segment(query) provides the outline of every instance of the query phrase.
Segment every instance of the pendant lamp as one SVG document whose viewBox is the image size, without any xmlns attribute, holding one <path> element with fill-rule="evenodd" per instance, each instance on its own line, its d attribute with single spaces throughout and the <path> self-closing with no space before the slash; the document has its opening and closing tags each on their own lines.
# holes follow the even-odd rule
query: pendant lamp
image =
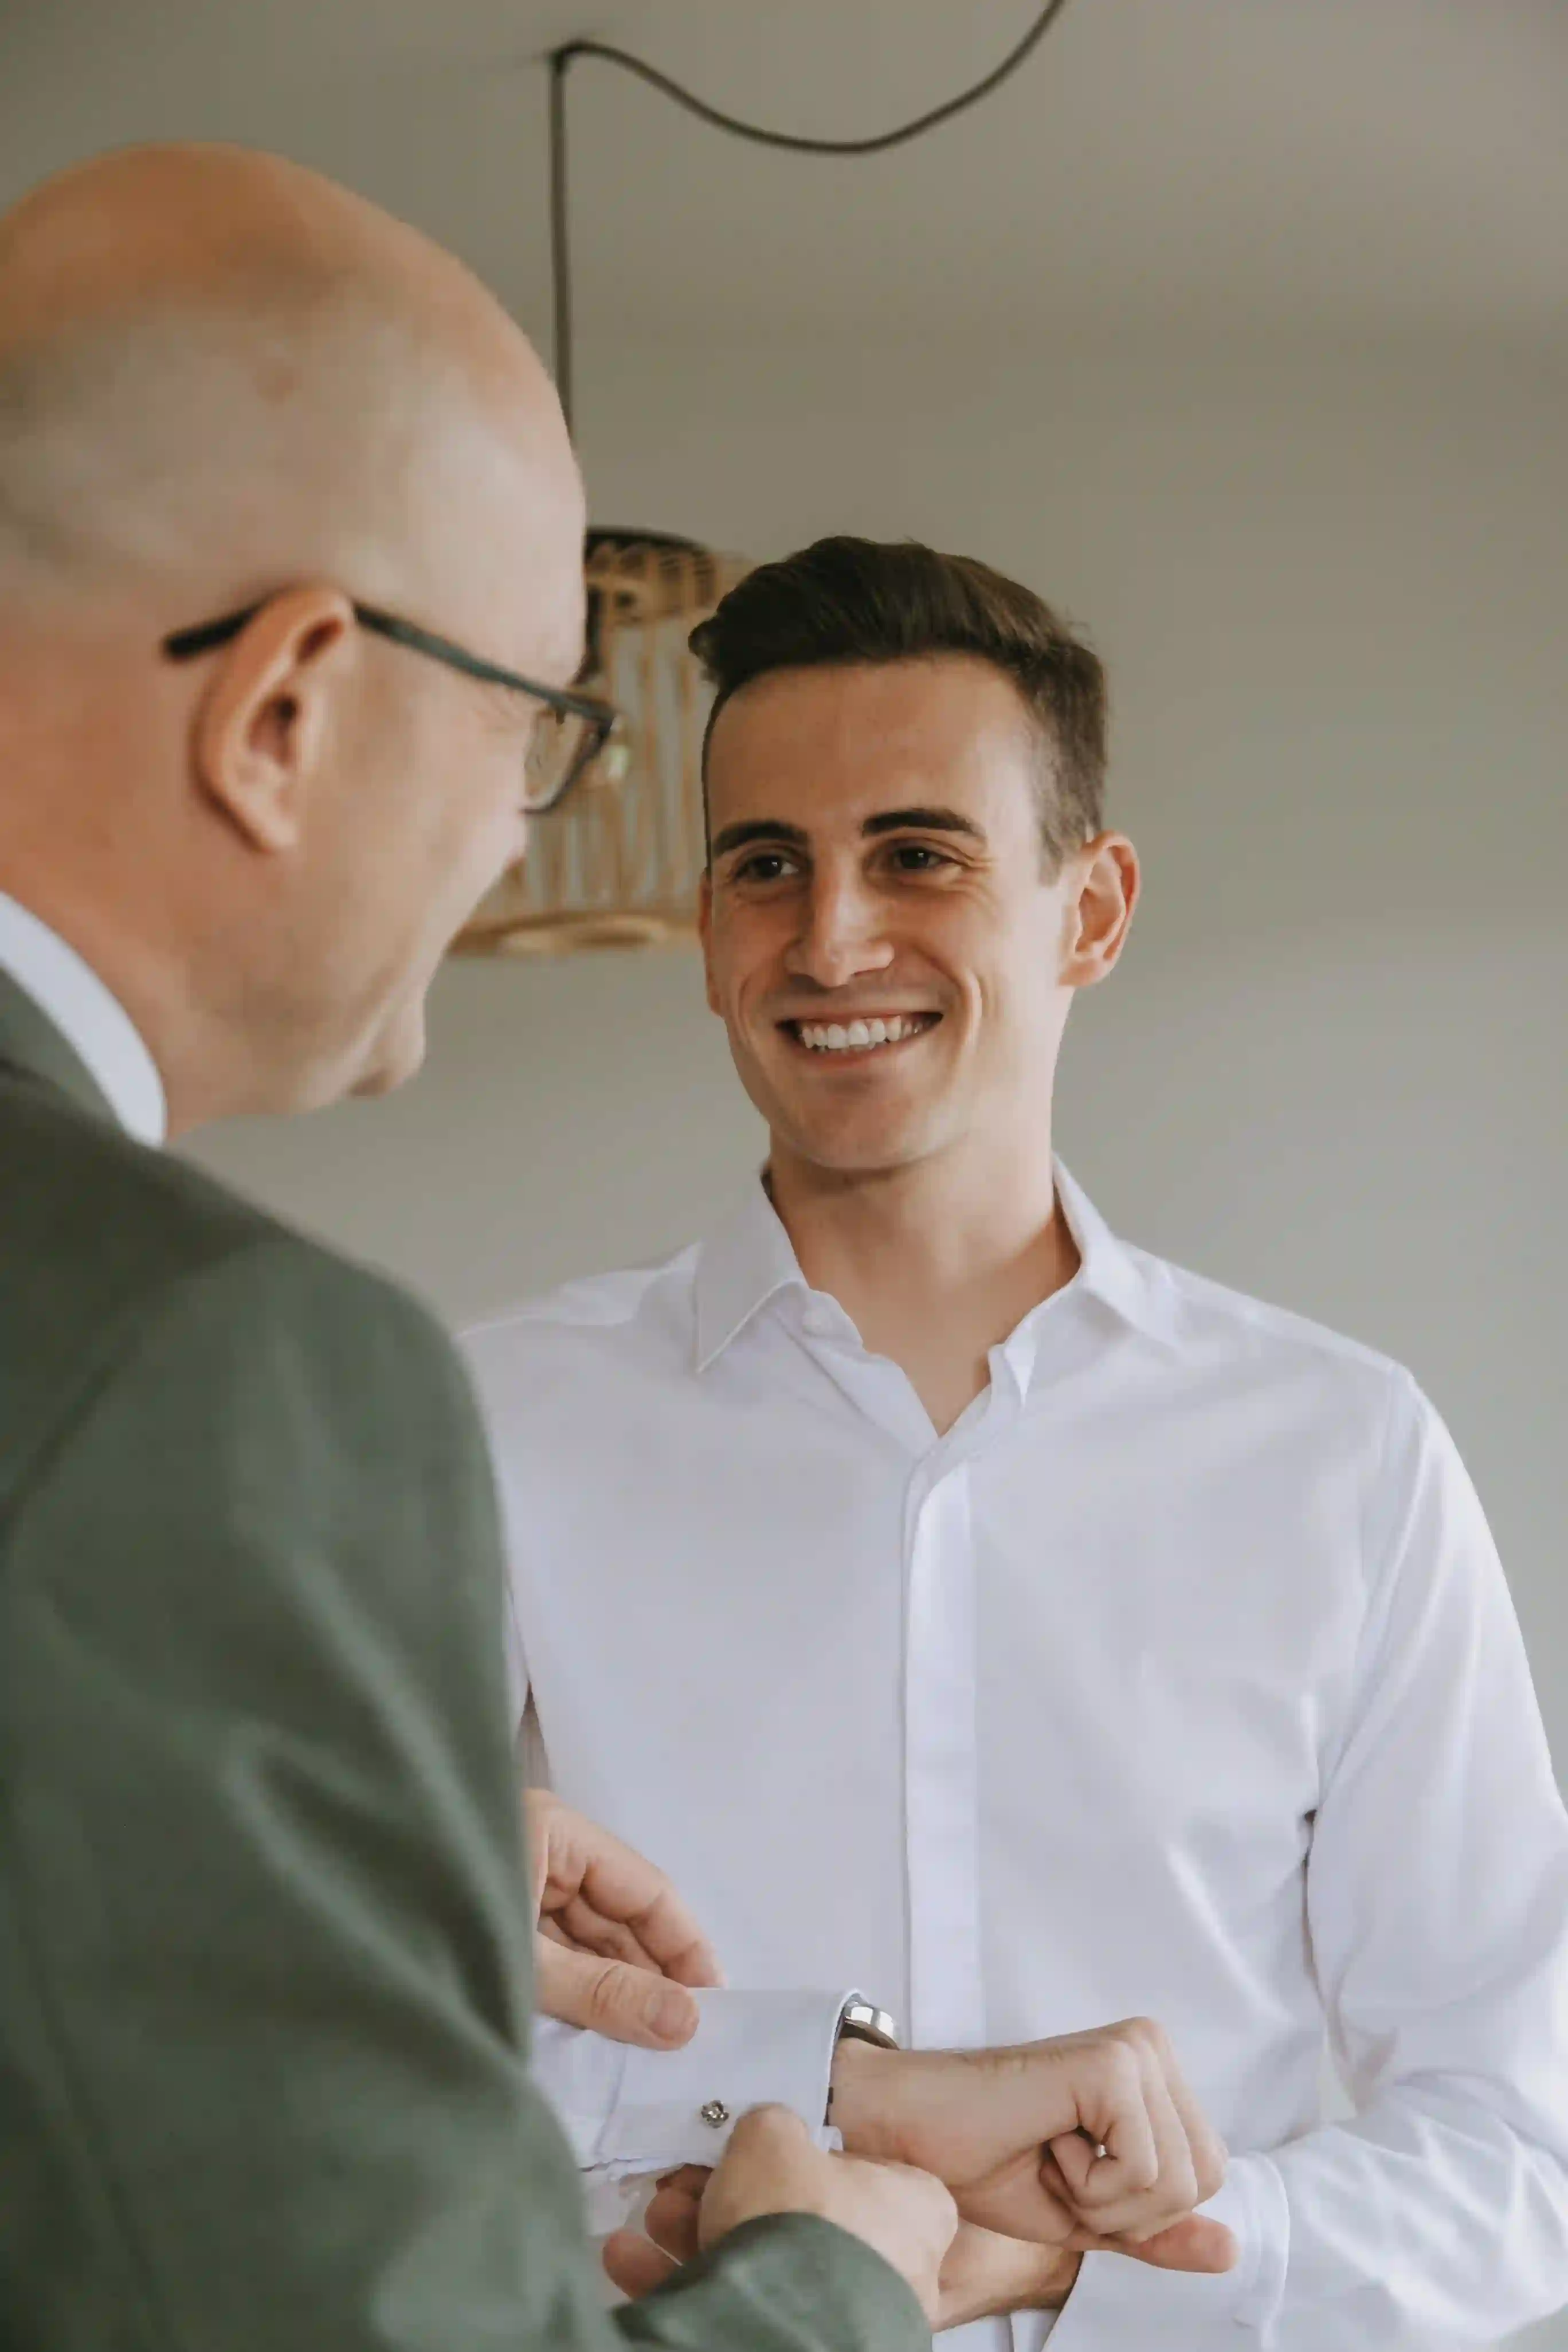
<svg viewBox="0 0 1568 2352">
<path fill-rule="evenodd" d="M 505 875 L 454 943 L 456 953 L 524 956 L 604 946 L 645 946 L 693 937 L 699 885 L 707 856 L 700 758 L 710 696 L 688 642 L 690 633 L 750 567 L 744 560 L 655 530 L 603 527 L 589 530 L 584 549 L 588 650 L 581 682 L 586 690 L 616 705 L 623 725 L 561 809 L 532 823 L 526 861 Z M 868 157 L 924 135 L 991 95 L 1022 66 L 1060 15 L 1066 0 L 1047 0 L 1003 60 L 970 88 L 890 131 L 859 139 L 822 139 L 752 124 L 716 109 L 641 58 L 600 41 L 575 39 L 550 54 L 551 237 L 556 382 L 569 427 L 574 418 L 573 318 L 568 209 L 566 83 L 572 63 L 591 57 L 635 76 L 709 125 L 746 141 L 798 153 Z"/>
</svg>

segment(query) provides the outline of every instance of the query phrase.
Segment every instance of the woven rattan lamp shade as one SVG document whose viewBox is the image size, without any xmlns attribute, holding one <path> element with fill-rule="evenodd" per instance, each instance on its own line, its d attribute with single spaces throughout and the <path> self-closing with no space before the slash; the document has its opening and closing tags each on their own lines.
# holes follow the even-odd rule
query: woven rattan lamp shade
<svg viewBox="0 0 1568 2352">
<path fill-rule="evenodd" d="M 700 754 L 709 698 L 686 638 L 748 568 L 744 562 L 686 541 L 652 534 L 595 530 L 587 547 L 591 690 L 615 702 L 624 716 L 625 772 L 590 772 L 560 814 L 534 821 L 525 862 L 504 876 L 454 945 L 458 954 L 554 954 L 576 948 L 649 945 L 693 935 L 697 890 L 705 858 Z"/>
</svg>

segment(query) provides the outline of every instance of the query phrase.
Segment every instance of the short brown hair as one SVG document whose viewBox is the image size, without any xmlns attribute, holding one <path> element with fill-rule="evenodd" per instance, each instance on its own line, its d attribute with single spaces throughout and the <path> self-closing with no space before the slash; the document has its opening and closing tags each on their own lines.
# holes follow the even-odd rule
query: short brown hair
<svg viewBox="0 0 1568 2352">
<path fill-rule="evenodd" d="M 1010 677 L 1052 757 L 1044 763 L 1037 800 L 1043 844 L 1050 868 L 1102 829 L 1107 701 L 1105 672 L 1098 656 L 1037 593 L 973 558 L 942 553 L 916 541 L 881 543 L 838 535 L 747 573 L 689 640 L 715 694 L 708 734 L 725 702 L 747 684 L 768 673 L 789 668 L 891 662 L 954 652 L 985 660 Z"/>
</svg>

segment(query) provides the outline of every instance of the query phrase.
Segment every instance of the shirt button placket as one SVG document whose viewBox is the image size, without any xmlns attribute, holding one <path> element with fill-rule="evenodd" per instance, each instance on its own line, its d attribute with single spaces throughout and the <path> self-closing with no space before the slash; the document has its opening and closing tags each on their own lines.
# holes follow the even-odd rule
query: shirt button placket
<svg viewBox="0 0 1568 2352">
<path fill-rule="evenodd" d="M 905 1730 L 905 1813 L 911 2039 L 916 2047 L 978 2047 L 986 2040 L 980 1922 L 976 1697 L 976 1594 L 969 1466 L 962 1462 L 931 1478 L 923 1469 L 911 1483 L 906 1510 Z"/>
</svg>

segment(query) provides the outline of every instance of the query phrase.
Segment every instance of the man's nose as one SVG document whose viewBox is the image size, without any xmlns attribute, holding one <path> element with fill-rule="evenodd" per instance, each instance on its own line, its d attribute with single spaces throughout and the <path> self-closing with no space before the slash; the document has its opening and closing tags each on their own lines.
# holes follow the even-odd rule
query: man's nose
<svg viewBox="0 0 1568 2352">
<path fill-rule="evenodd" d="M 885 970 L 892 961 L 895 949 L 886 935 L 883 912 L 876 894 L 857 879 L 817 873 L 805 905 L 803 923 L 788 958 L 791 971 L 826 989 L 838 989 L 860 975 Z"/>
</svg>

